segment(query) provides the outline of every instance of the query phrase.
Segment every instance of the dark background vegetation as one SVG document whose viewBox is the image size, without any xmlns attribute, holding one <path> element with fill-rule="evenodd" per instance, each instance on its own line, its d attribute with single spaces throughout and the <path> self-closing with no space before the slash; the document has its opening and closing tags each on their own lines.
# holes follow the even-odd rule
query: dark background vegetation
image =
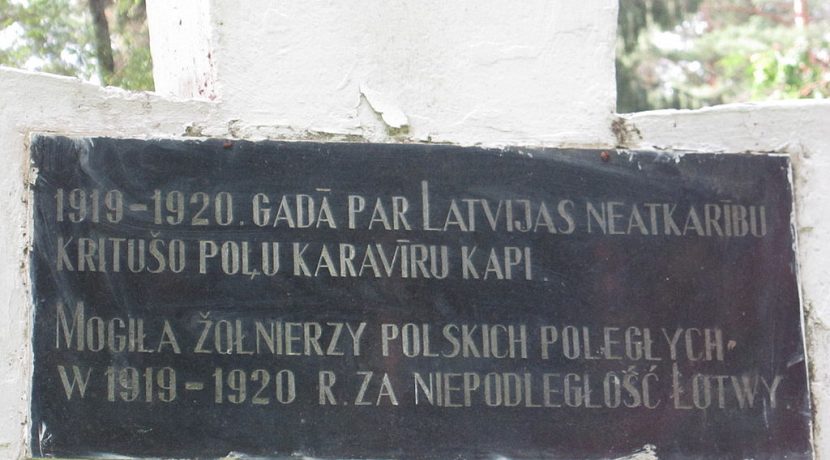
<svg viewBox="0 0 830 460">
<path fill-rule="evenodd" d="M 716 104 L 765 100 L 830 97 L 830 0 L 621 0 L 618 24 L 617 67 L 618 113 L 665 108 L 697 108 Z"/>
</svg>

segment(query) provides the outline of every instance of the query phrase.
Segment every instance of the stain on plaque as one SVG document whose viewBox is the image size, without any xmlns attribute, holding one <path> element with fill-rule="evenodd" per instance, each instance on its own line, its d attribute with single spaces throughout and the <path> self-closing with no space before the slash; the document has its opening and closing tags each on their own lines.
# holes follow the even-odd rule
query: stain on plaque
<svg viewBox="0 0 830 460">
<path fill-rule="evenodd" d="M 224 456 L 441 459 L 450 458 L 811 458 L 809 396 L 791 222 L 792 202 L 789 159 L 780 156 L 539 149 L 488 149 L 425 145 L 139 140 L 40 136 L 32 141 L 34 233 L 31 260 L 34 362 L 31 411 L 31 449 L 34 456 L 220 457 Z"/>
</svg>

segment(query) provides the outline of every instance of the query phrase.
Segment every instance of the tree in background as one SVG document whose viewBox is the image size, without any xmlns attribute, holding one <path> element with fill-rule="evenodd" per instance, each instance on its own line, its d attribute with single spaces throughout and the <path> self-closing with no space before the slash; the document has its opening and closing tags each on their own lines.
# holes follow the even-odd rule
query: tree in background
<svg viewBox="0 0 830 460">
<path fill-rule="evenodd" d="M 830 97 L 830 0 L 620 0 L 617 68 L 618 112 L 628 112 L 661 108 L 693 108 L 722 103 L 770 99 Z M 153 85 L 145 0 L 0 0 L 0 64 L 66 75 L 136 90 L 153 90 Z"/>
<path fill-rule="evenodd" d="M 617 70 L 618 112 L 627 112 L 663 108 L 694 108 L 723 103 L 778 99 L 830 97 L 830 2 L 801 0 L 620 0 Z"/>
<path fill-rule="evenodd" d="M 152 66 L 144 0 L 0 0 L 0 64 L 33 70 L 79 77 L 83 79 L 135 90 L 153 90 Z"/>
</svg>

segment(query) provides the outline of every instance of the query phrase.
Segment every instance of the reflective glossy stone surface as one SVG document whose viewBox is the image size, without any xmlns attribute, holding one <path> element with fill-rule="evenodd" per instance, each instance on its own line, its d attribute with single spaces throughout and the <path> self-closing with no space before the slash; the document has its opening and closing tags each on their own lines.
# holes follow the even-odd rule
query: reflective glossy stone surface
<svg viewBox="0 0 830 460">
<path fill-rule="evenodd" d="M 90 139 L 38 137 L 32 143 L 34 223 L 31 268 L 34 309 L 34 359 L 31 448 L 35 456 L 96 456 L 220 457 L 232 452 L 262 457 L 410 458 L 613 458 L 641 451 L 668 458 L 810 458 L 810 411 L 791 225 L 792 193 L 786 157 L 540 149 L 491 150 L 450 146 Z"/>
</svg>

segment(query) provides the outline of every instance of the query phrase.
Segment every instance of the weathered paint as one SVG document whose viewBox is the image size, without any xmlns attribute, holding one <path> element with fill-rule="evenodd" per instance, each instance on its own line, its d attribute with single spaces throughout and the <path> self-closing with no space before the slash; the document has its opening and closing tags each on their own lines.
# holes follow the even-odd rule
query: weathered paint
<svg viewBox="0 0 830 460">
<path fill-rule="evenodd" d="M 178 0 L 174 2 L 164 2 L 164 9 L 156 7 L 147 9 L 148 20 L 153 26 L 150 36 L 150 44 L 152 49 L 155 90 L 161 94 L 208 100 L 215 99 L 216 95 L 213 85 L 215 74 L 212 55 L 211 27 L 209 27 L 209 4 L 200 0 Z"/>
<path fill-rule="evenodd" d="M 150 24 L 158 89 L 189 97 L 193 92 L 175 92 L 182 79 L 193 81 L 192 74 L 211 68 L 205 93 L 217 95 L 229 117 L 242 120 L 238 129 L 253 137 L 291 137 L 299 131 L 355 135 L 374 141 L 397 140 L 447 142 L 465 145 L 613 145 L 613 135 L 607 130 L 615 109 L 614 54 L 617 2 L 602 0 L 529 1 L 520 3 L 502 0 L 446 2 L 332 1 L 278 2 L 256 0 L 241 8 L 235 3 L 215 0 L 207 2 L 184 2 L 148 1 L 149 18 L 173 18 Z M 208 11 L 211 35 L 187 34 L 187 25 L 200 21 Z M 191 59 L 177 59 L 178 50 L 200 49 Z M 398 135 L 404 119 L 408 128 L 403 139 Z M 209 54 L 201 48 L 206 39 L 211 43 Z M 165 69 L 158 63 L 177 62 Z"/>
<path fill-rule="evenodd" d="M 192 136 L 366 141 L 449 142 L 465 145 L 535 145 L 672 149 L 678 151 L 778 152 L 792 157 L 795 175 L 799 264 L 805 308 L 812 383 L 817 458 L 830 458 L 830 407 L 830 266 L 824 261 L 830 249 L 829 197 L 830 193 L 830 102 L 812 101 L 726 106 L 696 111 L 660 111 L 614 117 L 613 53 L 616 3 L 602 0 L 516 3 L 501 1 L 441 3 L 339 2 L 295 2 L 276 4 L 259 0 L 243 9 L 230 2 L 148 1 L 158 91 L 212 103 L 103 89 L 71 79 L 0 68 L 0 147 L 6 162 L 0 177 L 0 239 L 0 317 L 0 406 L 5 408 L 0 423 L 0 458 L 25 457 L 31 351 L 29 347 L 30 303 L 27 291 L 26 252 L 29 220 L 26 202 L 27 142 L 30 132 L 146 138 Z M 660 445 L 634 455 L 659 455 Z"/>
</svg>

